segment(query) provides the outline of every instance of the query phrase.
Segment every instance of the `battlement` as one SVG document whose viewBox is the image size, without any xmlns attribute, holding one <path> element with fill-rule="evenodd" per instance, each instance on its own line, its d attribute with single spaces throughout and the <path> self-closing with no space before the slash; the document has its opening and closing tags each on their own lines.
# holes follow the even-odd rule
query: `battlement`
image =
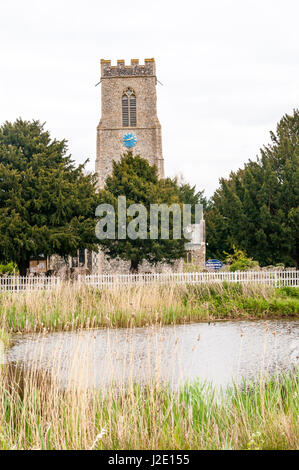
<svg viewBox="0 0 299 470">
<path fill-rule="evenodd" d="M 155 65 L 155 60 L 152 58 L 148 59 L 144 59 L 144 65 L 139 64 L 139 59 L 131 59 L 130 65 L 126 65 L 124 60 L 117 60 L 117 65 L 111 65 L 111 60 L 101 59 L 101 78 L 121 77 L 138 76 L 156 76 Z"/>
</svg>

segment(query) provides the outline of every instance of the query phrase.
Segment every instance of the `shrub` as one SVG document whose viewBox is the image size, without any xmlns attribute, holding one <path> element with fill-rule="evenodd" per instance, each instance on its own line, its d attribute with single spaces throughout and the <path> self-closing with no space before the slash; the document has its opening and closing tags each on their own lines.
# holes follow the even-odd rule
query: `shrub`
<svg viewBox="0 0 299 470">
<path fill-rule="evenodd" d="M 234 250 L 233 254 L 227 255 L 226 262 L 230 265 L 228 269 L 232 272 L 239 271 L 245 271 L 258 268 L 259 266 L 258 262 L 253 260 L 252 258 L 248 258 L 245 251 L 241 250 L 237 248 L 233 245 L 233 250 Z"/>
<path fill-rule="evenodd" d="M 11 263 L 4 264 L 0 264 L 0 275 L 8 274 L 12 275 L 13 274 L 18 274 L 18 270 L 16 264 L 13 262 L 9 262 Z"/>
</svg>

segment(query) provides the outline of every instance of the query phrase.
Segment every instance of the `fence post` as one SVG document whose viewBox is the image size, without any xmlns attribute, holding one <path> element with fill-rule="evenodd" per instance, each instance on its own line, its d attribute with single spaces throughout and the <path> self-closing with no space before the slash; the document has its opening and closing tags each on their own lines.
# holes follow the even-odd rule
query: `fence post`
<svg viewBox="0 0 299 470">
<path fill-rule="evenodd" d="M 154 283 L 163 285 L 168 284 L 187 284 L 221 282 L 225 281 L 246 284 L 246 283 L 265 284 L 277 287 L 284 286 L 295 286 L 299 287 L 299 270 L 293 270 L 275 271 L 257 271 L 245 272 L 241 271 L 217 273 L 213 272 L 201 273 L 197 272 L 185 273 L 170 273 L 126 274 L 103 275 L 105 274 L 87 275 L 78 274 L 77 281 L 74 281 L 79 288 L 88 285 L 102 288 L 108 286 L 148 285 Z M 61 286 L 62 282 L 59 276 L 50 278 L 25 276 L 25 277 L 14 275 L 0 278 L 0 290 L 13 291 L 17 292 L 25 290 L 39 290 L 45 288 L 49 289 Z"/>
</svg>

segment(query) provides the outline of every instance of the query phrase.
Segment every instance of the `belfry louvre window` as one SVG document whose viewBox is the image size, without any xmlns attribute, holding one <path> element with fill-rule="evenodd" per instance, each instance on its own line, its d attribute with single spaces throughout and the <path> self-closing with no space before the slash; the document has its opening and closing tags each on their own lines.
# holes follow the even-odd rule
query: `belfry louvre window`
<svg viewBox="0 0 299 470">
<path fill-rule="evenodd" d="M 130 88 L 129 88 L 123 93 L 122 100 L 122 121 L 123 127 L 132 127 L 136 126 L 137 121 L 136 116 L 136 97 L 134 91 Z"/>
</svg>

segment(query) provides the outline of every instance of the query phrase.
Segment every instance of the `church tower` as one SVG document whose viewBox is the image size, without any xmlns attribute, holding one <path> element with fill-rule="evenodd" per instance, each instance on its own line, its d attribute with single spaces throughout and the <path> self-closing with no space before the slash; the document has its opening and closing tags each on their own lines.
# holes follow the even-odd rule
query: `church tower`
<svg viewBox="0 0 299 470">
<path fill-rule="evenodd" d="M 101 119 L 97 128 L 97 143 L 96 170 L 99 188 L 103 188 L 107 176 L 111 174 L 113 160 L 120 160 L 124 152 L 130 149 L 134 155 L 139 155 L 147 160 L 152 165 L 156 165 L 159 177 L 164 177 L 164 165 L 162 153 L 161 128 L 157 115 L 156 96 L 156 88 L 157 80 L 154 59 L 144 59 L 144 65 L 139 64 L 139 59 L 132 59 L 130 65 L 126 65 L 124 60 L 118 60 L 116 65 L 111 65 L 111 61 L 101 59 Z"/>
</svg>

